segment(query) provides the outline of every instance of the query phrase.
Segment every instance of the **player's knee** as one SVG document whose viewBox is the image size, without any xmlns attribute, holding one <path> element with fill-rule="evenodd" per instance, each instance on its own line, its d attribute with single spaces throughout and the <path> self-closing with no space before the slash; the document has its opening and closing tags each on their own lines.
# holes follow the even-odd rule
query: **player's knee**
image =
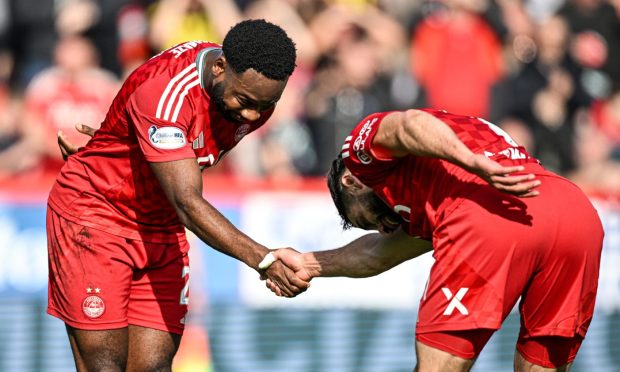
<svg viewBox="0 0 620 372">
<path fill-rule="evenodd" d="M 491 329 L 473 329 L 475 330 L 452 331 L 444 331 L 425 333 L 420 333 L 416 335 L 417 340 L 423 344 L 428 346 L 458 357 L 462 359 L 475 359 L 484 347 L 492 335 L 496 331 Z"/>
<path fill-rule="evenodd" d="M 526 365 L 530 364 L 532 365 L 559 370 L 564 370 L 566 366 L 574 360 L 583 340 L 581 336 L 577 335 L 574 337 L 545 336 L 541 337 L 519 338 L 517 342 L 517 348 L 518 354 L 515 358 L 517 366 L 520 361 L 520 357 L 522 357 L 521 364 Z"/>
<path fill-rule="evenodd" d="M 137 360 L 131 360 L 126 368 L 128 372 L 132 371 L 135 372 L 141 371 L 156 372 L 170 372 L 172 364 L 172 356 L 164 356 L 161 355 L 157 356 L 146 356 Z"/>
<path fill-rule="evenodd" d="M 118 353 L 112 353 L 107 351 L 103 351 L 95 354 L 89 355 L 84 358 L 83 359 L 87 368 L 88 372 L 109 372 L 124 371 L 127 363 L 126 356 L 121 355 Z"/>
<path fill-rule="evenodd" d="M 476 358 L 495 330 L 480 329 L 482 330 L 450 331 L 436 332 L 417 334 L 417 343 L 416 345 L 418 360 L 417 370 L 422 372 L 433 371 L 468 371 L 473 364 Z"/>
<path fill-rule="evenodd" d="M 126 331 L 122 329 L 118 330 L 96 331 L 83 330 L 77 329 L 67 325 L 67 330 L 78 369 L 84 368 L 89 371 L 124 371 L 127 363 L 128 354 L 127 345 Z"/>
</svg>

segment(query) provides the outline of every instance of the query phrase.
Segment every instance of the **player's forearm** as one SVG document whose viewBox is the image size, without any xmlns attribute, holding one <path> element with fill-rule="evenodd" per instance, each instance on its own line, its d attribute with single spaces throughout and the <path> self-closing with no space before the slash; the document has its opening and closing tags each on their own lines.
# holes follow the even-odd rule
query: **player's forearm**
<svg viewBox="0 0 620 372">
<path fill-rule="evenodd" d="M 306 253 L 304 255 L 304 268 L 314 277 L 334 277 L 338 276 L 355 278 L 370 277 L 380 274 L 405 261 L 427 252 L 433 248 L 429 242 L 407 236 L 404 232 L 399 231 L 388 236 L 374 233 L 363 236 L 338 249 Z"/>
<path fill-rule="evenodd" d="M 259 263 L 269 250 L 256 242 L 239 230 L 214 207 L 201 197 L 200 198 L 180 205 L 177 211 L 184 225 L 206 243 L 215 249 L 239 260 L 256 269 Z"/>
<path fill-rule="evenodd" d="M 195 159 L 188 158 L 180 160 L 165 162 L 152 162 L 151 166 L 165 193 L 181 221 L 187 228 L 196 234 L 199 238 L 212 247 L 245 263 L 251 267 L 256 268 L 258 264 L 268 252 L 267 248 L 257 243 L 240 231 L 206 200 L 202 196 L 202 177 Z"/>
</svg>

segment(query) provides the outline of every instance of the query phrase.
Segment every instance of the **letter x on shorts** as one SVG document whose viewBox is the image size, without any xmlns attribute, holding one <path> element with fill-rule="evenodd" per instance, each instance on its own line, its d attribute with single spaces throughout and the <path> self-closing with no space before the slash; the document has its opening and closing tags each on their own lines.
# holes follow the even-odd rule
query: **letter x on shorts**
<svg viewBox="0 0 620 372">
<path fill-rule="evenodd" d="M 88 330 L 105 330 L 122 328 L 132 324 L 182 335 L 187 307 L 189 270 L 188 245 L 187 240 L 163 244 L 128 239 L 74 223 L 65 219 L 48 207 L 47 216 L 47 226 L 49 269 L 48 313 L 59 318 L 74 328 Z"/>
<path fill-rule="evenodd" d="M 420 342 L 466 359 L 475 358 L 494 331 L 498 329 L 520 297 L 521 328 L 517 344 L 520 354 L 529 362 L 547 367 L 561 366 L 573 360 L 592 318 L 596 296 L 603 236 L 603 229 L 597 213 L 583 192 L 567 180 L 547 173 L 538 176 L 541 181 L 540 196 L 531 198 L 518 198 L 503 194 L 488 186 L 476 191 L 440 221 L 435 230 L 433 238 L 435 261 L 419 309 L 416 337 Z M 470 339 L 465 343 L 457 342 L 463 336 Z M 548 336 L 562 336 L 551 338 L 552 342 L 545 346 Z"/>
</svg>

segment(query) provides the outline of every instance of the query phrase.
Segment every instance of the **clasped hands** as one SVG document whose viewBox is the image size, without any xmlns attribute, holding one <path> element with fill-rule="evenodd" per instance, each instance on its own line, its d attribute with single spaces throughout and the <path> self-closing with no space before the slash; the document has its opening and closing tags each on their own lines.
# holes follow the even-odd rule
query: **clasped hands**
<svg viewBox="0 0 620 372">
<path fill-rule="evenodd" d="M 265 280 L 267 288 L 278 296 L 285 297 L 294 297 L 307 290 L 310 285 L 310 280 L 319 275 L 316 265 L 311 264 L 312 260 L 312 255 L 308 253 L 301 253 L 291 248 L 282 248 L 270 252 L 276 260 L 265 270 L 261 270 L 261 280 Z"/>
</svg>

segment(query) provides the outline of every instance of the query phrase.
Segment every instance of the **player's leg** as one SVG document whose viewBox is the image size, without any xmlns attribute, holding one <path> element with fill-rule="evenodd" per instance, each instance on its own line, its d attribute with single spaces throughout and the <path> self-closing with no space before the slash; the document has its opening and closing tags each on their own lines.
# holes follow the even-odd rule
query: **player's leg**
<svg viewBox="0 0 620 372">
<path fill-rule="evenodd" d="M 416 351 L 417 363 L 414 372 L 465 372 L 470 371 L 474 363 L 475 359 L 464 359 L 439 349 L 428 346 L 416 340 Z"/>
<path fill-rule="evenodd" d="M 139 267 L 134 272 L 128 309 L 129 335 L 129 346 L 128 371 L 171 371 L 173 358 L 178 349 L 183 331 L 189 295 L 188 291 L 189 277 L 189 259 L 187 254 L 189 246 L 186 240 L 169 244 L 162 244 L 139 241 L 131 241 L 134 251 L 141 251 L 146 258 L 143 266 Z"/>
<path fill-rule="evenodd" d="M 171 371 L 173 358 L 177 351 L 181 340 L 181 335 L 145 327 L 129 325 L 129 354 L 127 366 L 127 372 L 134 372 L 147 371 L 154 372 L 166 372 Z"/>
<path fill-rule="evenodd" d="M 537 365 L 527 360 L 523 357 L 519 351 L 515 352 L 514 368 L 515 372 L 568 372 L 572 366 L 572 362 L 566 364 L 562 366 L 555 368 L 548 368 Z"/>
<path fill-rule="evenodd" d="M 88 372 L 107 371 L 105 372 L 125 371 L 127 363 L 128 353 L 128 339 L 127 328 L 113 330 L 97 331 L 80 330 L 67 325 L 67 331 L 76 366 L 78 372 Z"/>
<path fill-rule="evenodd" d="M 450 372 L 469 371 L 473 365 L 477 357 L 494 332 L 494 330 L 484 329 L 472 329 L 474 330 L 456 331 L 441 331 L 418 334 L 416 337 L 416 347 L 417 365 L 416 369 L 419 371 L 448 371 Z"/>
<path fill-rule="evenodd" d="M 125 239 L 70 222 L 48 209 L 47 223 L 49 266 L 48 313 L 65 322 L 77 367 L 81 370 L 104 370 L 112 367 L 124 369 L 127 357 L 127 306 L 132 274 L 131 262 L 125 253 Z"/>
<path fill-rule="evenodd" d="M 519 309 L 521 314 L 521 328 L 516 348 L 515 367 L 517 371 L 536 370 L 564 370 L 575 358 L 587 331 L 592 318 L 597 290 L 603 232 L 601 223 L 595 210 L 583 193 L 568 181 L 547 178 L 542 182 L 554 188 L 548 191 L 553 208 L 547 208 L 544 216 L 547 231 L 553 231 L 553 238 L 540 248 L 542 254 L 536 273 L 531 278 L 527 288 L 523 293 Z"/>
<path fill-rule="evenodd" d="M 436 227 L 433 237 L 435 263 L 432 267 L 427 287 L 421 300 L 416 328 L 416 341 L 430 348 L 422 348 L 420 369 L 441 370 L 444 363 L 458 364 L 453 368 L 458 371 L 469 369 L 495 330 L 499 329 L 503 321 L 513 308 L 536 266 L 537 258 L 530 254 L 534 244 L 523 238 L 531 228 L 527 213 L 527 205 L 518 199 L 495 191 L 489 187 L 470 195 Z"/>
</svg>

